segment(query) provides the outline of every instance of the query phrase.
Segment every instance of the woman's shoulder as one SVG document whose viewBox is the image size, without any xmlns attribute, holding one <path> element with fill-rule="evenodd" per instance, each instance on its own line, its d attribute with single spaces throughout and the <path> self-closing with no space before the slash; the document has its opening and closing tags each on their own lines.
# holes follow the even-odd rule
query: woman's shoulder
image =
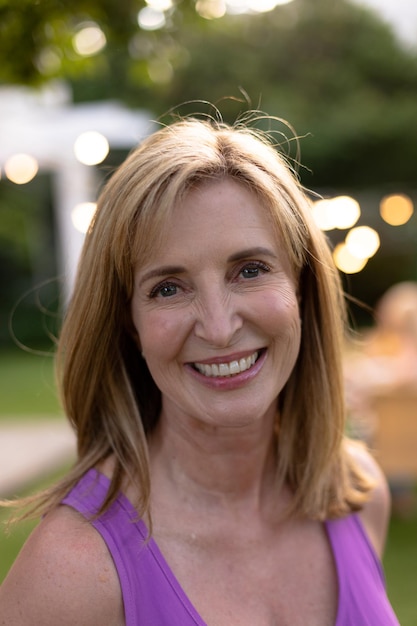
<svg viewBox="0 0 417 626">
<path fill-rule="evenodd" d="M 365 529 L 379 557 L 381 558 L 384 550 L 390 517 L 391 509 L 391 498 L 389 486 L 386 478 L 381 468 L 376 460 L 364 444 L 350 440 L 347 443 L 347 451 L 353 457 L 355 461 L 370 478 L 373 481 L 374 485 L 369 494 L 369 498 L 360 512 L 360 516 Z"/>
<path fill-rule="evenodd" d="M 85 626 L 94 625 L 102 623 L 111 626 L 120 626 L 124 623 L 122 597 L 117 574 L 112 560 L 104 541 L 94 527 L 80 516 L 77 512 L 66 506 L 60 506 L 46 516 L 30 536 L 0 589 L 0 623 L 9 626 L 54 626 L 58 623 L 62 626 L 81 623 Z"/>
</svg>

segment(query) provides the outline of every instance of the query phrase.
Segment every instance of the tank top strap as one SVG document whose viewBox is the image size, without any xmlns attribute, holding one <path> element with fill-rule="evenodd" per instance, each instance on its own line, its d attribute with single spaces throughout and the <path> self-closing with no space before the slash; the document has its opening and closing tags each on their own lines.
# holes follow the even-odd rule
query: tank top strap
<svg viewBox="0 0 417 626">
<path fill-rule="evenodd" d="M 207 626 L 191 603 L 166 562 L 155 541 L 148 537 L 148 529 L 129 500 L 122 493 L 105 513 L 96 518 L 101 505 L 106 497 L 110 483 L 109 478 L 91 468 L 82 478 L 67 496 L 63 499 L 62 503 L 76 510 L 93 525 L 103 538 L 113 559 L 120 581 L 124 605 L 126 626 L 203 626 Z"/>
<path fill-rule="evenodd" d="M 338 579 L 339 594 L 336 626 L 376 626 L 400 626 L 398 621 L 389 602 L 386 592 L 385 578 L 382 565 L 371 543 L 358 514 L 353 514 L 340 519 L 327 521 L 325 525 L 333 553 Z"/>
</svg>

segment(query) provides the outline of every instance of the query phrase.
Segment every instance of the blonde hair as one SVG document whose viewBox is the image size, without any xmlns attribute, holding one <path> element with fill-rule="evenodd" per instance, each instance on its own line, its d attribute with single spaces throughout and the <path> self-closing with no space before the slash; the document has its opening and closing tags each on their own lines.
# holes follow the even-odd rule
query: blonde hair
<svg viewBox="0 0 417 626">
<path fill-rule="evenodd" d="M 345 318 L 343 297 L 339 279 L 325 238 L 314 222 L 309 201 L 292 169 L 267 135 L 239 124 L 233 127 L 210 120 L 185 119 L 163 128 L 151 135 L 133 152 L 108 181 L 101 193 L 95 218 L 86 237 L 72 298 L 64 320 L 57 353 L 58 378 L 65 410 L 77 433 L 78 459 L 74 467 L 61 482 L 36 500 L 36 512 L 44 512 L 55 506 L 87 470 L 113 454 L 114 472 L 104 509 L 113 501 L 126 478 L 140 486 L 140 498 L 136 505 L 141 516 L 149 510 L 150 481 L 146 438 L 158 419 L 160 394 L 133 339 L 130 309 L 133 287 L 133 267 L 145 257 L 157 237 L 164 218 L 191 187 L 211 179 L 230 177 L 248 186 L 261 200 L 286 246 L 298 278 L 302 324 L 301 348 L 296 365 L 279 399 L 278 475 L 292 486 L 295 494 L 294 511 L 318 518 L 341 515 L 359 508 L 365 499 L 370 485 L 344 449 L 345 412 L 341 362 Z"/>
</svg>

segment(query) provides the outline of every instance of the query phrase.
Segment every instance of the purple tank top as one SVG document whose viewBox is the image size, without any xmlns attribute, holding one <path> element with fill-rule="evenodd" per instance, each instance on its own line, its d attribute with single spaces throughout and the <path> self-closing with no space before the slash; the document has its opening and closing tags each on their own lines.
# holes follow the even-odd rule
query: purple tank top
<svg viewBox="0 0 417 626">
<path fill-rule="evenodd" d="M 107 512 L 91 522 L 104 539 L 114 561 L 120 581 L 124 603 L 126 626 L 207 626 L 187 597 L 161 553 L 156 543 L 152 538 L 147 541 L 147 529 L 143 521 L 139 519 L 133 506 L 126 497 L 121 494 Z M 324 523 L 333 552 L 338 578 L 339 595 L 337 617 L 335 626 L 399 626 L 386 594 L 384 578 L 382 567 L 367 537 L 358 516 L 353 514 L 345 518 Z M 94 515 L 105 498 L 109 485 L 108 478 L 93 469 L 89 470 L 62 502 L 76 510 L 87 519 Z"/>
</svg>

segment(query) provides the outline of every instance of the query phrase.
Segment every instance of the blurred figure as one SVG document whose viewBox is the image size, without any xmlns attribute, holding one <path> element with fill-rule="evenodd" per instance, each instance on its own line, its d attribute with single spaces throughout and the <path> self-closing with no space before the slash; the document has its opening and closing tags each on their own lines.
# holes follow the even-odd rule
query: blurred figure
<svg viewBox="0 0 417 626">
<path fill-rule="evenodd" d="M 345 375 L 348 409 L 352 434 L 372 445 L 377 445 L 380 422 L 377 416 L 385 398 L 394 394 L 399 400 L 403 396 L 417 395 L 417 282 L 401 282 L 388 289 L 377 304 L 375 312 L 375 327 L 363 334 L 360 342 L 350 344 L 347 348 L 345 359 Z M 414 509 L 414 479 L 406 470 L 401 472 L 400 463 L 397 471 L 389 476 L 392 490 L 394 508 L 401 513 Z M 417 403 L 414 412 L 417 419 Z M 397 423 L 397 429 L 402 427 Z"/>
<path fill-rule="evenodd" d="M 365 352 L 373 362 L 380 379 L 379 383 L 388 386 L 402 386 L 406 384 L 417 384 L 417 283 L 411 282 L 401 282 L 388 289 L 378 303 L 376 310 L 376 326 L 366 339 L 365 346 Z"/>
</svg>

